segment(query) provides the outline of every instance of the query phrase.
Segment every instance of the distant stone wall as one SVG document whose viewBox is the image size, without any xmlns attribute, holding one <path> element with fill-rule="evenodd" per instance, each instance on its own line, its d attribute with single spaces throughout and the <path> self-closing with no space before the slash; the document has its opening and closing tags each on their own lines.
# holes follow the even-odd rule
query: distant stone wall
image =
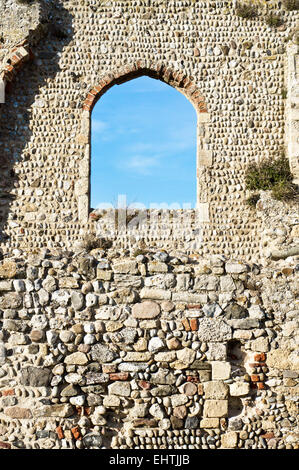
<svg viewBox="0 0 299 470">
<path fill-rule="evenodd" d="M 298 387 L 298 312 L 295 299 L 298 286 L 298 265 L 287 260 L 266 268 L 220 257 L 203 258 L 176 252 L 155 251 L 129 257 L 112 249 L 97 249 L 77 253 L 44 251 L 24 257 L 18 250 L 0 263 L 0 431 L 0 448 L 93 448 L 176 449 L 258 448 L 281 449 L 298 449 L 297 397 Z"/>
</svg>

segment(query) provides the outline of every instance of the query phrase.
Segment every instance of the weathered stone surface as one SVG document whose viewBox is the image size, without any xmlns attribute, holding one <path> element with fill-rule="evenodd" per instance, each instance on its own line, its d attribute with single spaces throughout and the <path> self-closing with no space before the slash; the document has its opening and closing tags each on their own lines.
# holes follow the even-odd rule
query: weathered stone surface
<svg viewBox="0 0 299 470">
<path fill-rule="evenodd" d="M 132 309 L 132 314 L 134 318 L 143 319 L 149 319 L 156 318 L 160 313 L 160 307 L 156 302 L 152 301 L 145 301 L 134 305 Z"/>
<path fill-rule="evenodd" d="M 17 266 L 15 262 L 10 260 L 6 260 L 0 263 L 0 279 L 10 279 L 14 278 L 17 272 Z"/>
<path fill-rule="evenodd" d="M 76 352 L 66 356 L 65 361 L 64 359 L 65 364 L 84 365 L 88 362 L 88 359 L 86 355 L 82 352 Z"/>
<path fill-rule="evenodd" d="M 213 362 L 212 363 L 212 380 L 226 380 L 230 378 L 231 368 L 231 364 L 227 362 L 219 361 L 215 361 Z"/>
<path fill-rule="evenodd" d="M 228 413 L 228 401 L 226 400 L 205 400 L 203 412 L 203 416 L 209 418 L 219 418 L 226 417 Z"/>
<path fill-rule="evenodd" d="M 216 380 L 217 381 L 205 382 L 204 385 L 204 389 L 205 397 L 206 399 L 221 400 L 228 398 L 229 389 L 228 385 L 220 381 Z"/>
<path fill-rule="evenodd" d="M 107 346 L 99 343 L 94 345 L 93 345 L 90 352 L 91 356 L 94 361 L 98 361 L 101 363 L 108 363 L 112 361 L 116 358 L 116 353 L 111 349 Z"/>
<path fill-rule="evenodd" d="M 74 413 L 74 408 L 69 404 L 56 404 L 52 405 L 47 405 L 37 408 L 33 408 L 33 413 L 34 417 L 52 417 L 67 418 L 73 415 Z"/>
<path fill-rule="evenodd" d="M 32 417 L 32 415 L 31 410 L 27 408 L 23 408 L 18 406 L 13 406 L 15 407 L 6 408 L 5 410 L 5 414 L 11 418 L 18 419 L 28 419 Z"/>
<path fill-rule="evenodd" d="M 46 368 L 36 367 L 28 367 L 22 370 L 21 381 L 22 384 L 27 386 L 38 387 L 46 386 L 50 383 L 51 375 L 51 370 Z"/>
<path fill-rule="evenodd" d="M 225 341 L 232 338 L 232 331 L 231 327 L 222 320 L 218 318 L 200 318 L 198 321 L 198 337 L 200 341 L 215 342 Z"/>
<path fill-rule="evenodd" d="M 237 432 L 233 431 L 228 431 L 230 432 L 227 432 L 221 436 L 221 443 L 222 447 L 227 449 L 230 448 L 236 448 L 237 446 L 238 440 L 238 436 Z"/>
<path fill-rule="evenodd" d="M 129 382 L 116 381 L 108 386 L 108 393 L 113 395 L 120 396 L 126 396 L 126 397 L 130 396 L 131 391 L 131 387 Z"/>
<path fill-rule="evenodd" d="M 16 309 L 21 307 L 23 302 L 22 296 L 18 293 L 14 292 L 10 292 L 12 293 L 4 294 L 3 297 L 0 297 L 0 308 L 3 309 Z"/>
<path fill-rule="evenodd" d="M 249 394 L 250 388 L 250 387 L 249 383 L 245 382 L 236 382 L 234 383 L 229 385 L 230 395 L 233 396 L 244 396 L 248 394 Z"/>
</svg>

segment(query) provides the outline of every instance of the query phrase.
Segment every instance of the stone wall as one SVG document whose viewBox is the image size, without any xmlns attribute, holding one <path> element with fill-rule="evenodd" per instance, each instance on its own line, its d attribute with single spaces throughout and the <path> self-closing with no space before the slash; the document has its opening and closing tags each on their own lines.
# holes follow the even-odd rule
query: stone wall
<svg viewBox="0 0 299 470">
<path fill-rule="evenodd" d="M 40 0 L 26 6 L 10 0 L 0 5 L 1 26 L 0 77 L 5 85 L 5 101 L 0 108 L 0 449 L 26 448 L 193 449 L 243 448 L 298 449 L 298 203 L 274 201 L 269 193 L 263 191 L 255 209 L 247 205 L 244 177 L 247 163 L 287 151 L 295 180 L 297 176 L 296 64 L 298 47 L 291 38 L 296 28 L 297 12 L 286 12 L 279 2 L 260 2 L 258 17 L 248 20 L 237 17 L 233 1 L 96 0 Z M 113 217 L 89 208 L 90 122 L 93 106 L 110 87 L 144 74 L 173 86 L 193 103 L 198 115 L 197 168 L 198 195 L 196 209 L 180 211 L 111 212 Z M 283 25 L 277 28 L 266 26 L 265 16 L 272 6 L 283 17 Z M 115 228 L 115 217 L 123 223 Z"/>
<path fill-rule="evenodd" d="M 72 249 L 74 242 L 84 237 L 89 209 L 90 135 L 90 101 L 100 99 L 101 94 L 114 84 L 144 74 L 162 80 L 181 91 L 194 105 L 198 113 L 198 174 L 193 176 L 199 180 L 197 202 L 203 221 L 201 225 L 205 249 L 214 254 L 222 252 L 227 256 L 254 256 L 259 248 L 261 230 L 254 213 L 247 207 L 244 174 L 247 163 L 268 156 L 276 157 L 285 148 L 284 113 L 285 101 L 282 91 L 286 85 L 286 46 L 296 26 L 297 11 L 288 12 L 275 1 L 260 7 L 258 16 L 250 21 L 235 15 L 234 2 L 222 1 L 115 1 L 111 2 L 76 0 L 52 2 L 38 1 L 35 6 L 19 7 L 28 12 L 18 29 L 29 39 L 32 32 L 42 26 L 44 34 L 32 46 L 33 60 L 25 64 L 6 94 L 6 103 L 1 105 L 0 148 L 2 159 L 1 190 L 0 194 L 2 250 L 7 251 L 10 247 L 30 250 L 31 246 Z M 277 29 L 265 24 L 265 15 L 272 6 L 282 17 L 285 24 Z"/>
<path fill-rule="evenodd" d="M 71 253 L 45 250 L 27 257 L 17 250 L 0 263 L 0 312 L 1 316 L 0 371 L 0 448 L 143 448 L 176 449 L 256 448 L 287 449 L 298 448 L 297 398 L 298 386 L 298 313 L 295 300 L 298 288 L 298 266 L 288 258 L 266 268 L 218 256 L 205 259 L 195 255 L 189 257 L 181 252 L 155 251 L 131 256 L 112 248 Z"/>
</svg>

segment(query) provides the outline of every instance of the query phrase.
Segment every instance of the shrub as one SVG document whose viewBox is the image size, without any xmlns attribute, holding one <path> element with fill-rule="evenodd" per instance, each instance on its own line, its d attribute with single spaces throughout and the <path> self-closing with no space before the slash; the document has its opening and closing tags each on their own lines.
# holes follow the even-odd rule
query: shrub
<svg viewBox="0 0 299 470">
<path fill-rule="evenodd" d="M 281 91 L 281 95 L 283 99 L 286 99 L 287 97 L 287 89 L 283 87 Z"/>
<path fill-rule="evenodd" d="M 252 194 L 246 201 L 247 204 L 252 207 L 255 207 L 257 203 L 260 198 L 260 195 L 256 193 L 254 194 Z"/>
<path fill-rule="evenodd" d="M 244 18 L 249 19 L 253 18 L 257 16 L 257 7 L 251 3 L 250 2 L 240 3 L 242 2 L 237 2 L 235 12 L 237 16 Z"/>
<path fill-rule="evenodd" d="M 253 163 L 248 166 L 246 171 L 245 178 L 246 188 L 252 191 L 263 190 L 271 190 L 274 198 L 278 200 L 287 200 L 296 198 L 298 193 L 297 188 L 292 182 L 293 176 L 290 169 L 289 162 L 285 155 L 282 155 L 273 161 L 270 157 L 258 163 Z"/>
<path fill-rule="evenodd" d="M 99 248 L 106 249 L 110 248 L 112 245 L 112 241 L 104 238 L 100 238 L 96 236 L 93 234 L 86 234 L 83 240 L 83 245 L 86 251 L 90 251 L 93 249 Z"/>
<path fill-rule="evenodd" d="M 290 11 L 299 10 L 299 0 L 282 0 L 283 5 L 286 10 Z"/>
<path fill-rule="evenodd" d="M 268 26 L 273 27 L 278 27 L 282 25 L 283 23 L 283 21 L 281 17 L 275 14 L 274 15 L 272 11 L 266 18 L 265 21 Z"/>
</svg>

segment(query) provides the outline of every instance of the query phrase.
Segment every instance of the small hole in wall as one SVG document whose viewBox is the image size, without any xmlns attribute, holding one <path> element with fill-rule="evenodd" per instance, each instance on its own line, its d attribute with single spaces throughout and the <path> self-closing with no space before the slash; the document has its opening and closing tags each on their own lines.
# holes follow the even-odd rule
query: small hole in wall
<svg viewBox="0 0 299 470">
<path fill-rule="evenodd" d="M 243 407 L 242 401 L 240 398 L 236 397 L 229 397 L 228 404 L 228 418 L 231 418 L 239 415 L 242 413 Z"/>
<path fill-rule="evenodd" d="M 234 340 L 229 341 L 227 344 L 227 358 L 231 365 L 231 375 L 232 377 L 243 376 L 246 372 L 246 368 L 245 370 L 244 363 L 246 354 L 245 353 L 242 349 L 242 343 L 239 341 L 234 339 Z"/>
</svg>

